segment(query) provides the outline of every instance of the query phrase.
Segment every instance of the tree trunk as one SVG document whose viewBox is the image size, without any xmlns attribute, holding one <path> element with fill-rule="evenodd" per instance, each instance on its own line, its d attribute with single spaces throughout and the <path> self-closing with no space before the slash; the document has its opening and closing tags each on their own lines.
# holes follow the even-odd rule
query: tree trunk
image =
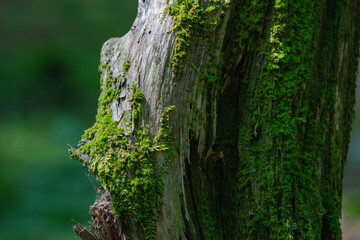
<svg viewBox="0 0 360 240">
<path fill-rule="evenodd" d="M 138 15 L 131 30 L 125 36 L 108 40 L 103 47 L 101 57 L 101 93 L 96 124 L 85 132 L 81 146 L 77 151 L 71 150 L 73 157 L 79 159 L 96 177 L 110 195 L 114 213 L 117 217 L 120 227 L 119 239 L 341 239 L 340 223 L 343 169 L 346 156 L 353 113 L 355 82 L 359 45 L 360 0 L 278 0 L 274 1 L 254 0 L 235 1 L 221 0 L 140 0 Z M 103 230 L 91 232 L 96 239 L 104 239 L 107 224 L 103 224 Z M 94 214 L 95 222 L 105 214 Z"/>
</svg>

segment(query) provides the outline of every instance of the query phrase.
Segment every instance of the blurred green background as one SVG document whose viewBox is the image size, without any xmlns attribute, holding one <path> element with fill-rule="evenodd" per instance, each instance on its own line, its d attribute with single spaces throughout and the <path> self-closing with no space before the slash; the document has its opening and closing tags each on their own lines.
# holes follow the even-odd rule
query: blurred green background
<svg viewBox="0 0 360 240">
<path fill-rule="evenodd" d="M 353 124 L 353 128 L 351 134 L 347 163 L 345 168 L 343 184 L 343 199 L 342 218 L 343 240 L 360 240 L 360 86 L 360 61 L 358 67 L 357 82 L 356 95 L 355 118 Z"/>
<path fill-rule="evenodd" d="M 109 38 L 122 36 L 129 30 L 136 15 L 137 7 L 137 0 L 54 0 L 50 1 L 40 0 L 31 1 L 25 0 L 2 0 L 0 4 L 0 162 L 0 240 L 38 240 L 47 239 L 59 240 L 74 239 L 75 235 L 72 231 L 71 218 L 85 225 L 90 219 L 88 209 L 95 199 L 95 194 L 92 184 L 86 176 L 80 164 L 68 158 L 66 143 L 76 146 L 84 130 L 94 124 L 99 92 L 99 76 L 97 72 L 102 44 Z M 360 153 L 360 111 L 358 111 L 352 134 L 349 156 L 344 181 L 344 198 L 343 219 L 344 239 L 360 239 Z"/>
<path fill-rule="evenodd" d="M 80 163 L 69 159 L 66 144 L 76 145 L 84 130 L 94 124 L 97 107 L 97 100 L 99 93 L 99 79 L 98 68 L 102 44 L 109 38 L 122 36 L 129 30 L 136 16 L 137 0 L 41 0 L 1 0 L 0 6 L 0 172 L 0 240 L 59 240 L 74 239 L 75 235 L 72 230 L 71 218 L 85 225 L 91 219 L 88 214 L 89 206 L 95 201 L 95 192 Z"/>
</svg>

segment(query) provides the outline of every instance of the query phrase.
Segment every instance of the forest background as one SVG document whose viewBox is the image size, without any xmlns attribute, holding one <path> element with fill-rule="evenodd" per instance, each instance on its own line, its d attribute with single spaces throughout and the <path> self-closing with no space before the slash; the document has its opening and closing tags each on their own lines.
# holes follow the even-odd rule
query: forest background
<svg viewBox="0 0 360 240">
<path fill-rule="evenodd" d="M 87 211 L 96 198 L 94 187 L 79 163 L 68 159 L 66 143 L 76 146 L 79 136 L 95 122 L 95 118 L 99 93 L 99 75 L 97 71 L 100 57 L 100 50 L 103 43 L 111 37 L 121 37 L 129 30 L 137 12 L 137 0 L 54 0 L 50 1 L 40 0 L 31 1 L 23 0 L 2 0 L 0 4 L 0 239 L 9 240 L 61 240 L 74 239 L 71 218 L 85 225 L 91 219 Z M 357 88 L 356 115 L 354 122 L 344 179 L 343 208 L 343 236 L 345 240 L 360 239 L 360 88 Z"/>
</svg>

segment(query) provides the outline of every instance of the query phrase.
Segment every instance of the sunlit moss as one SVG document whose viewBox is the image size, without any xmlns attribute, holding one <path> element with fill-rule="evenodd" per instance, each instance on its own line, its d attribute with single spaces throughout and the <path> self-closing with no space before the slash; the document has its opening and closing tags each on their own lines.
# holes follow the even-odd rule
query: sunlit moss
<svg viewBox="0 0 360 240">
<path fill-rule="evenodd" d="M 129 219 L 135 224 L 139 225 L 144 232 L 147 239 L 155 239 L 155 224 L 158 217 L 157 213 L 160 209 L 163 184 L 162 175 L 170 163 L 174 152 L 170 150 L 172 143 L 172 129 L 168 124 L 170 111 L 174 110 L 174 106 L 165 109 L 161 119 L 160 130 L 153 140 L 150 137 L 149 131 L 147 125 L 141 124 L 142 112 L 142 102 L 144 98 L 142 91 L 133 84 L 131 88 L 132 94 L 130 105 L 132 106 L 131 122 L 135 127 L 133 134 L 127 136 L 123 129 L 119 127 L 119 123 L 112 120 L 112 112 L 108 107 L 116 98 L 116 96 L 120 93 L 112 88 L 109 77 L 102 83 L 102 91 L 99 101 L 99 105 L 98 114 L 94 126 L 84 132 L 83 139 L 90 141 L 73 154 L 74 159 L 81 153 L 85 153 L 89 155 L 90 159 L 89 163 L 83 162 L 101 183 L 103 187 L 111 193 L 112 201 L 115 210 L 118 217 Z M 156 152 L 169 151 L 168 156 L 163 164 L 156 163 Z M 108 74 L 109 69 L 104 68 Z"/>
</svg>

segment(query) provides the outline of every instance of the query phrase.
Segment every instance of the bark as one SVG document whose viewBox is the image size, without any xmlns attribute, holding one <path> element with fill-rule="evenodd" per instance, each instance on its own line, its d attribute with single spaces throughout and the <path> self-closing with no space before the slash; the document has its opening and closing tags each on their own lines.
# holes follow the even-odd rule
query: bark
<svg viewBox="0 0 360 240">
<path fill-rule="evenodd" d="M 118 217 L 122 239 L 341 239 L 340 223 L 343 170 L 346 156 L 353 113 L 355 82 L 359 45 L 360 0 L 335 1 L 331 0 L 304 1 L 286 0 L 267 1 L 257 0 L 232 1 L 182 0 L 177 2 L 162 0 L 140 0 L 138 14 L 131 30 L 125 36 L 108 40 L 102 48 L 100 69 L 102 73 L 98 115 L 96 125 L 85 133 L 83 144 L 78 151 L 71 150 L 73 157 L 81 160 L 111 194 L 114 214 Z"/>
</svg>

